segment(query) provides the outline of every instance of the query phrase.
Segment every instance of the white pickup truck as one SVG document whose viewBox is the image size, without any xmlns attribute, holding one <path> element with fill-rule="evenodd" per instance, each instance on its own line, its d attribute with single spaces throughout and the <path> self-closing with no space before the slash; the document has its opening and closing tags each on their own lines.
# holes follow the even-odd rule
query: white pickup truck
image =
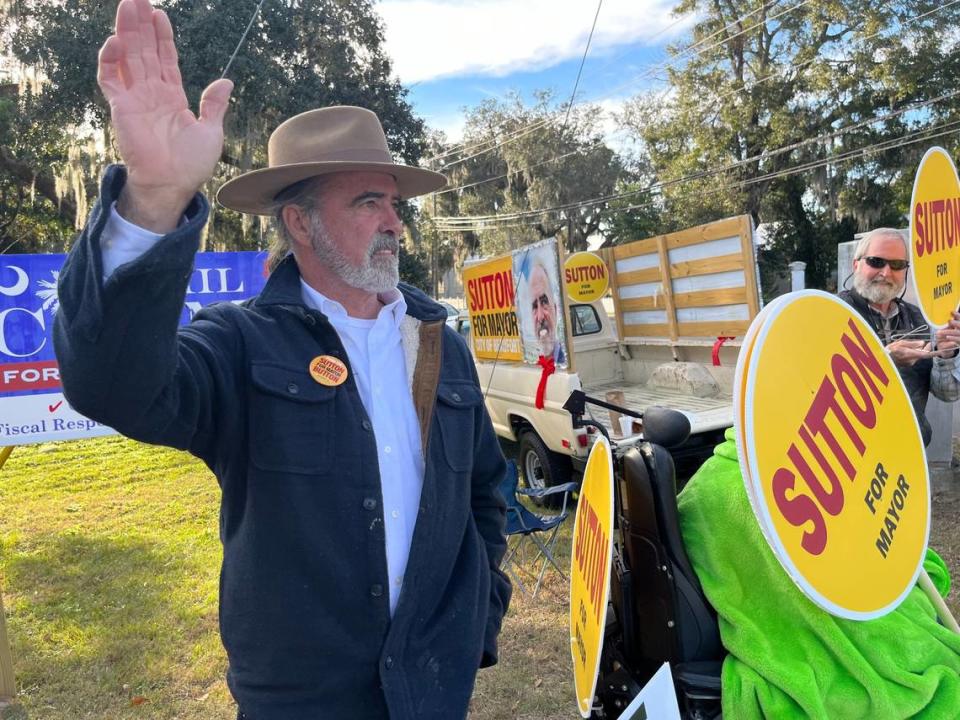
<svg viewBox="0 0 960 720">
<path fill-rule="evenodd" d="M 534 406 L 542 367 L 532 363 L 522 332 L 529 310 L 523 284 L 528 261 L 512 253 L 512 284 L 508 255 L 465 266 L 464 274 L 468 312 L 460 313 L 458 328 L 472 350 L 490 416 L 498 436 L 519 444 L 518 464 L 525 481 L 533 488 L 559 484 L 582 472 L 598 426 L 603 425 L 614 444 L 635 443 L 642 439 L 642 424 L 622 423 L 608 409 L 587 404 L 589 427 L 574 427 L 572 415 L 563 407 L 573 391 L 641 413 L 650 406 L 664 406 L 683 412 L 691 422 L 691 436 L 683 446 L 672 449 L 680 482 L 688 477 L 722 439 L 724 429 L 733 425 L 732 390 L 740 340 L 760 307 L 752 228 L 749 218 L 738 217 L 601 251 L 602 266 L 608 269 L 612 300 L 577 301 L 568 270 L 575 255 L 553 281 L 563 297 L 563 331 L 569 356 L 547 380 L 543 408 Z M 518 336 L 491 333 L 483 312 L 501 313 L 515 312 L 514 320 L 500 323 L 500 327 L 521 328 Z M 482 287 L 501 287 L 514 298 L 510 307 L 482 302 L 495 296 L 481 294 Z M 492 351 L 508 346 L 515 354 Z M 561 251 L 556 264 L 565 266 Z"/>
<path fill-rule="evenodd" d="M 562 408 L 573 390 L 583 390 L 587 396 L 606 401 L 621 392 L 623 400 L 610 401 L 641 413 L 650 406 L 663 406 L 682 411 L 691 422 L 691 436 L 685 445 L 673 450 L 679 477 L 688 477 L 722 439 L 724 429 L 733 425 L 732 386 L 737 344 L 726 344 L 719 350 L 720 366 L 712 366 L 711 347 L 686 348 L 687 361 L 675 361 L 669 346 L 627 345 L 619 343 L 613 318 L 608 315 L 600 301 L 587 304 L 570 304 L 568 308 L 575 372 L 559 370 L 548 378 L 543 409 L 535 408 L 534 397 L 542 374 L 538 366 L 478 359 L 476 366 L 490 416 L 498 436 L 519 444 L 518 467 L 531 488 L 565 483 L 573 475 L 582 473 L 595 434 L 584 428 L 574 428 L 571 413 Z M 634 444 L 643 438 L 640 424 L 633 425 L 625 436 L 609 410 L 588 405 L 594 424 L 605 426 L 614 444 Z M 469 314 L 462 312 L 458 320 L 458 330 L 471 346 Z"/>
</svg>

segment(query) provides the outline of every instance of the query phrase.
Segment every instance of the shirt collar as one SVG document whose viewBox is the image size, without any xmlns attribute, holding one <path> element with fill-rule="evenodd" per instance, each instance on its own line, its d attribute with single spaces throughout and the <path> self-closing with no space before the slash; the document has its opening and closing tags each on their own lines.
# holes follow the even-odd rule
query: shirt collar
<svg viewBox="0 0 960 720">
<path fill-rule="evenodd" d="M 304 304 L 323 313 L 332 322 L 351 318 L 342 304 L 326 296 L 311 286 L 301 277 L 300 280 Z M 378 299 L 384 304 L 378 315 L 378 319 L 388 316 L 398 329 L 407 309 L 407 304 L 401 292 L 396 287 L 378 294 Z"/>
</svg>

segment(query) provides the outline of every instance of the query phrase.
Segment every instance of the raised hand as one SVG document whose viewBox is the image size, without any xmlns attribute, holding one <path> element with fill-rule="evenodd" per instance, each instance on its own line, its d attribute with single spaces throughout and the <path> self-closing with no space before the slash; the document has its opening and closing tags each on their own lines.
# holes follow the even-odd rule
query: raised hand
<svg viewBox="0 0 960 720">
<path fill-rule="evenodd" d="M 213 175 L 223 145 L 223 121 L 233 84 L 223 78 L 210 84 L 203 93 L 197 118 L 189 109 L 180 74 L 172 27 L 165 13 L 152 7 L 150 0 L 121 0 L 117 11 L 115 33 L 106 40 L 99 54 L 98 82 L 111 108 L 111 121 L 120 154 L 128 170 L 127 182 L 118 202 L 118 209 L 122 216 L 140 226 L 163 234 L 174 229 L 195 192 Z"/>
</svg>

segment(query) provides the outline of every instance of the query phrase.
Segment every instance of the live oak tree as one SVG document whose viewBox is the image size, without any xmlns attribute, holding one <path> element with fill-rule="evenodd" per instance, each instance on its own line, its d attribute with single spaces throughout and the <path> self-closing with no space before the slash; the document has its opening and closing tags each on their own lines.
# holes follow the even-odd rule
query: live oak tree
<svg viewBox="0 0 960 720">
<path fill-rule="evenodd" d="M 663 222 L 678 228 L 736 213 L 750 213 L 756 222 L 772 222 L 777 261 L 804 260 L 811 285 L 823 287 L 835 263 L 836 235 L 885 223 L 903 224 L 913 174 L 920 156 L 931 145 L 939 143 L 956 150 L 957 133 L 902 147 L 892 147 L 921 128 L 932 128 L 957 119 L 959 104 L 954 97 L 874 123 L 864 122 L 934 99 L 957 88 L 960 57 L 955 53 L 960 6 L 933 0 L 896 0 L 880 3 L 871 0 L 683 0 L 674 8 L 677 14 L 697 13 L 700 18 L 688 39 L 673 47 L 668 87 L 636 97 L 627 105 L 622 123 L 642 141 L 644 159 L 654 170 L 656 181 L 684 180 L 664 188 L 657 196 Z M 795 169 L 829 160 L 833 162 L 790 175 Z M 856 151 L 879 144 L 864 155 Z"/>
<path fill-rule="evenodd" d="M 337 104 L 366 106 L 380 116 L 393 154 L 408 163 L 416 163 L 424 150 L 424 127 L 406 99 L 406 91 L 391 74 L 391 63 L 383 50 L 383 27 L 371 0 L 285 0 L 266 3 L 227 75 L 236 83 L 225 127 L 226 135 L 222 161 L 207 191 L 209 195 L 220 183 L 251 167 L 266 164 L 266 137 L 282 120 L 307 109 Z M 50 152 L 42 155 L 15 141 L 0 148 L 0 192 L 4 181 L 30 187 L 23 177 L 36 177 L 36 192 L 67 215 L 87 201 L 57 185 L 56 178 L 79 176 L 88 198 L 95 194 L 97 174 L 112 157 L 107 109 L 96 83 L 96 53 L 112 28 L 117 0 L 8 0 L 0 3 L 0 36 L 19 70 L 36 71 L 42 80 L 29 97 L 30 111 L 27 130 L 35 136 L 50 136 Z M 157 5 L 167 11 L 174 27 L 185 87 L 193 109 L 203 88 L 222 72 L 255 9 L 258 0 L 212 0 L 200 4 L 191 0 L 162 0 Z M 225 250 L 263 247 L 265 227 L 221 208 L 214 213 L 207 241 L 208 249 Z M 77 136 L 95 138 L 89 149 L 77 155 Z M 14 94 L 14 103 L 24 106 L 24 94 Z"/>
<path fill-rule="evenodd" d="M 549 93 L 539 93 L 531 106 L 516 94 L 503 101 L 487 100 L 467 113 L 463 142 L 437 164 L 451 178 L 451 187 L 460 188 L 456 193 L 446 193 L 438 216 L 492 216 L 570 205 L 568 209 L 524 215 L 522 219 L 468 223 L 462 241 L 486 254 L 502 252 L 539 239 L 560 236 L 569 252 L 586 249 L 587 238 L 601 229 L 601 206 L 579 207 L 579 201 L 612 194 L 623 169 L 614 151 L 604 142 L 599 109 L 589 105 L 575 105 L 567 115 L 566 103 L 557 103 Z M 429 200 L 425 206 L 427 212 L 433 211 Z"/>
</svg>

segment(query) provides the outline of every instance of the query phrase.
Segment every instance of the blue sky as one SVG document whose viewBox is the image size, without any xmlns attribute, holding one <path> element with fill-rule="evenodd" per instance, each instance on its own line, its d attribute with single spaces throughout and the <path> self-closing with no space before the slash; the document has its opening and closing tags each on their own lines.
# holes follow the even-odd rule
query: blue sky
<svg viewBox="0 0 960 720">
<path fill-rule="evenodd" d="M 465 108 L 472 108 L 488 97 L 502 98 L 512 90 L 528 96 L 537 89 L 553 89 L 558 98 L 569 99 L 597 7 L 595 0 L 384 0 L 375 6 L 385 21 L 386 48 L 399 78 L 408 88 L 415 110 L 431 127 L 445 131 L 450 140 L 459 140 Z M 623 100 L 644 89 L 660 86 L 649 68 L 663 62 L 665 45 L 685 35 L 693 19 L 672 16 L 673 0 L 604 0 L 579 88 L 577 100 L 598 102 L 607 110 L 614 109 Z"/>
</svg>

